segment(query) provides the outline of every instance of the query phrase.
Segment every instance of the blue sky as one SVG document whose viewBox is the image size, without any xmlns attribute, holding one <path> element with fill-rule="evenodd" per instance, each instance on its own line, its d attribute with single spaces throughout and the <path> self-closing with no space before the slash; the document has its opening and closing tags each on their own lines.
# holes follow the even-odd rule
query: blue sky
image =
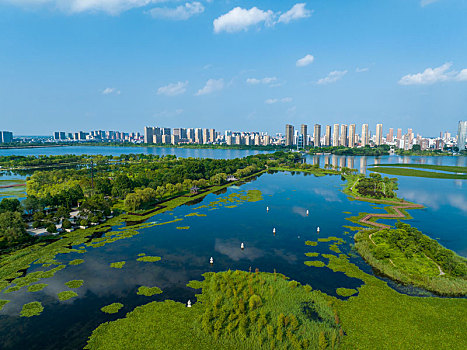
<svg viewBox="0 0 467 350">
<path fill-rule="evenodd" d="M 358 123 L 369 123 L 373 133 L 376 123 L 382 122 L 386 133 L 389 127 L 413 128 L 416 133 L 435 136 L 441 131 L 457 131 L 457 120 L 467 120 L 467 0 L 384 0 L 362 1 L 319 0 L 306 2 L 288 1 L 252 1 L 216 0 L 209 1 L 119 0 L 0 0 L 0 129 L 10 130 L 19 135 L 49 135 L 55 130 L 73 131 L 94 129 L 140 131 L 147 125 L 174 127 L 213 127 L 219 129 L 283 132 L 285 123 L 308 124 Z"/>
</svg>

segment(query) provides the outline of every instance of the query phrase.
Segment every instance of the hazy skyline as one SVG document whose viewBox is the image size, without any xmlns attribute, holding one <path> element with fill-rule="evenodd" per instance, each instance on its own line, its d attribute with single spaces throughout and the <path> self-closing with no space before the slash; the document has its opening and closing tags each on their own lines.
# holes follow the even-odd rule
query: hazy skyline
<svg viewBox="0 0 467 350">
<path fill-rule="evenodd" d="M 467 119 L 467 25 L 465 21 L 467 0 L 408 0 L 344 2 L 340 1 L 280 1 L 78 0 L 0 0 L 0 129 L 13 131 L 17 135 L 49 135 L 56 130 L 72 131 L 93 129 L 141 131 L 145 125 L 267 131 L 271 133 L 284 132 L 285 124 L 369 124 L 373 134 L 377 123 L 383 123 L 385 135 L 390 127 L 412 128 L 416 132 L 432 137 L 445 130 L 455 134 L 458 121 Z"/>
</svg>

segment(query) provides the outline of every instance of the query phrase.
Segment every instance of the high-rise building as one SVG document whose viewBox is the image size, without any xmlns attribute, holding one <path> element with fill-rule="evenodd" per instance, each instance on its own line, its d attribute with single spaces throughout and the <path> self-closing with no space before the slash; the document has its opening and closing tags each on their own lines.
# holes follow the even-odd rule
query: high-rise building
<svg viewBox="0 0 467 350">
<path fill-rule="evenodd" d="M 326 125 L 325 132 L 325 136 L 324 145 L 328 147 L 331 145 L 331 127 L 330 125 Z"/>
<path fill-rule="evenodd" d="M 397 140 L 401 140 L 402 138 L 402 130 L 403 129 L 399 128 L 397 130 Z"/>
<path fill-rule="evenodd" d="M 362 127 L 361 144 L 363 146 L 365 146 L 369 144 L 369 131 L 368 124 L 363 124 Z"/>
<path fill-rule="evenodd" d="M 204 128 L 203 131 L 203 143 L 208 143 L 210 138 L 209 139 L 210 134 L 209 133 L 209 129 Z"/>
<path fill-rule="evenodd" d="M 289 146 L 293 145 L 294 139 L 294 128 L 292 125 L 288 124 L 286 124 L 285 137 L 285 146 Z"/>
<path fill-rule="evenodd" d="M 381 124 L 377 124 L 376 127 L 376 138 L 375 142 L 377 146 L 382 145 L 382 141 L 383 125 Z"/>
<path fill-rule="evenodd" d="M 203 142 L 203 136 L 202 129 L 200 128 L 195 128 L 195 142 L 199 144 L 202 144 Z"/>
<path fill-rule="evenodd" d="M 457 142 L 457 146 L 459 149 L 461 151 L 465 149 L 467 144 L 467 121 L 459 121 L 458 126 Z"/>
<path fill-rule="evenodd" d="M 386 142 L 393 142 L 394 138 L 394 129 L 392 128 L 390 128 L 389 131 Z"/>
<path fill-rule="evenodd" d="M 347 147 L 348 143 L 348 126 L 344 124 L 341 125 L 340 140 L 340 145 L 343 146 Z"/>
<path fill-rule="evenodd" d="M 349 147 L 353 148 L 355 145 L 355 139 L 356 125 L 354 124 L 350 124 L 349 127 L 348 143 L 348 147 Z"/>
<path fill-rule="evenodd" d="M 301 134 L 303 137 L 302 147 L 306 147 L 307 145 L 307 141 L 308 137 L 307 132 L 307 125 L 303 124 L 301 126 Z"/>
<path fill-rule="evenodd" d="M 1 131 L 0 134 L 0 143 L 9 143 L 13 142 L 13 133 L 8 131 Z"/>
<path fill-rule="evenodd" d="M 155 128 L 146 126 L 144 129 L 144 143 L 149 144 L 153 143 L 153 135 L 154 129 Z"/>
<path fill-rule="evenodd" d="M 314 131 L 313 135 L 314 145 L 316 147 L 321 147 L 321 125 L 319 124 L 315 124 L 314 127 Z"/>
<path fill-rule="evenodd" d="M 334 124 L 333 127 L 332 144 L 333 147 L 339 146 L 339 124 Z"/>
<path fill-rule="evenodd" d="M 187 131 L 187 137 L 189 142 L 191 143 L 195 142 L 195 133 L 194 128 L 188 128 Z"/>
<path fill-rule="evenodd" d="M 209 140 L 212 144 L 213 143 L 216 141 L 216 134 L 215 129 L 210 129 L 209 132 L 209 137 L 210 135 Z"/>
</svg>

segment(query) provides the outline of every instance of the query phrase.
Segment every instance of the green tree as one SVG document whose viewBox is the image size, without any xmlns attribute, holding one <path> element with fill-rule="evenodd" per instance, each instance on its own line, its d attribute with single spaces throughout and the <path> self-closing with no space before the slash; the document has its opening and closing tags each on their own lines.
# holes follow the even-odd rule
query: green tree
<svg viewBox="0 0 467 350">
<path fill-rule="evenodd" d="M 0 213 L 0 247 L 5 247 L 12 246 L 16 244 L 31 240 L 31 238 L 26 232 L 23 220 L 19 212 L 14 212 L 9 211 Z"/>
</svg>

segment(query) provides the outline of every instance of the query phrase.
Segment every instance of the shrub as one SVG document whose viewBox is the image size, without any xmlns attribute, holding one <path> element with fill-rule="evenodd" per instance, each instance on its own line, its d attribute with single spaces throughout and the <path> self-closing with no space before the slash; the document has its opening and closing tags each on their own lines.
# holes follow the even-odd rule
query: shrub
<svg viewBox="0 0 467 350">
<path fill-rule="evenodd" d="M 66 219 L 62 221 L 62 227 L 65 229 L 71 229 L 72 225 L 70 221 L 71 220 Z"/>
<path fill-rule="evenodd" d="M 52 223 L 50 223 L 47 227 L 47 232 L 51 233 L 55 233 L 57 232 L 56 225 Z"/>
</svg>

